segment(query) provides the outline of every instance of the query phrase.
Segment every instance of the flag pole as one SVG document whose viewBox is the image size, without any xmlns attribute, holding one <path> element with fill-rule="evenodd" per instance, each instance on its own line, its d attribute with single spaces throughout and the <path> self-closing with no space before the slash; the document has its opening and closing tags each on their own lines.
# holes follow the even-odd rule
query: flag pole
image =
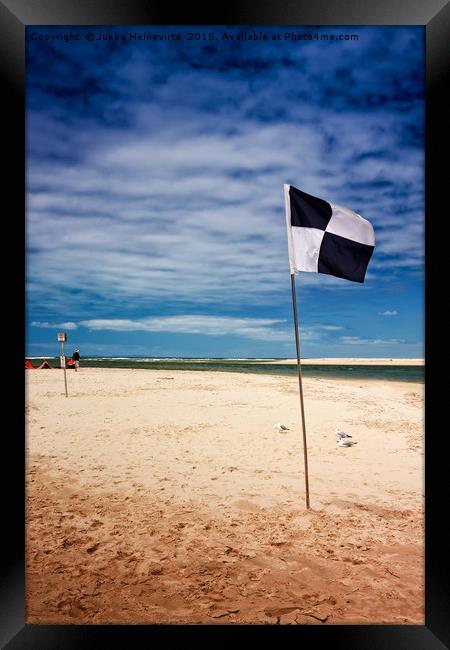
<svg viewBox="0 0 450 650">
<path fill-rule="evenodd" d="M 300 347 L 298 325 L 296 299 L 295 274 L 291 273 L 291 284 L 293 307 L 295 334 L 297 361 L 298 379 L 299 385 L 300 405 L 303 440 L 304 465 L 305 479 L 305 488 L 306 508 L 310 510 L 309 487 L 308 464 L 307 450 L 306 431 L 304 405 L 302 379 L 300 353 Z"/>
</svg>

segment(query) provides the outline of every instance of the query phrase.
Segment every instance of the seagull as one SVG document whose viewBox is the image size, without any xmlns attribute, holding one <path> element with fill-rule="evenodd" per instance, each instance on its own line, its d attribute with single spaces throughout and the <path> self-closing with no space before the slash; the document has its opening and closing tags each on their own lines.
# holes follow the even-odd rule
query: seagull
<svg viewBox="0 0 450 650">
<path fill-rule="evenodd" d="M 352 436 L 343 431 L 338 428 L 335 429 L 336 436 L 337 434 L 338 439 L 352 438 Z"/>
<path fill-rule="evenodd" d="M 353 441 L 345 439 L 341 439 L 337 441 L 338 446 L 345 447 L 350 447 L 354 445 L 358 444 L 357 441 Z"/>
<path fill-rule="evenodd" d="M 281 431 L 285 431 L 290 429 L 283 424 L 279 423 L 278 423 L 274 425 L 274 429 L 276 429 L 281 432 Z"/>
</svg>

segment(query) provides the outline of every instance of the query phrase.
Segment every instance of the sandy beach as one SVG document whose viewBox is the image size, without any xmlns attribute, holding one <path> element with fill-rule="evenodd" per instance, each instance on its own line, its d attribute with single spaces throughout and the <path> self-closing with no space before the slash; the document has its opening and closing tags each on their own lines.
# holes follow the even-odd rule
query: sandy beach
<svg viewBox="0 0 450 650">
<path fill-rule="evenodd" d="M 69 398 L 64 397 L 63 370 L 26 371 L 27 606 L 26 623 L 65 624 L 150 623 L 194 624 L 424 624 L 423 410 L 424 384 L 373 380 L 303 378 L 308 436 L 311 510 L 306 512 L 297 378 L 293 377 L 219 372 L 83 368 L 68 373 Z M 359 444 L 351 448 L 338 448 L 334 431 L 336 425 L 346 429 Z M 282 434 L 272 427 L 278 421 L 290 428 Z"/>
</svg>

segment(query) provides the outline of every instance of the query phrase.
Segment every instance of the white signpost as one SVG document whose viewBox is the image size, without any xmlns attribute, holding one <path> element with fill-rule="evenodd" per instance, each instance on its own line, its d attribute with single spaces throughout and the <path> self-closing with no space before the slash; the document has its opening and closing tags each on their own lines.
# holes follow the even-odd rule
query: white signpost
<svg viewBox="0 0 450 650">
<path fill-rule="evenodd" d="M 66 360 L 64 350 L 64 345 L 66 341 L 67 343 L 67 333 L 58 333 L 57 336 L 58 341 L 61 342 L 61 349 L 60 364 L 64 371 L 65 394 L 66 397 L 68 397 L 67 383 L 66 370 Z"/>
</svg>

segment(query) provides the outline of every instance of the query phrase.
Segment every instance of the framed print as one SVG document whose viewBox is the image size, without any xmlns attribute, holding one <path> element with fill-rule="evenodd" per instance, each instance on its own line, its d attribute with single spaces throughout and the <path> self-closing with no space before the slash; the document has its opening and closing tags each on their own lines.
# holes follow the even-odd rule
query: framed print
<svg viewBox="0 0 450 650">
<path fill-rule="evenodd" d="M 429 215 L 440 212 L 445 169 L 437 160 L 446 123 L 441 92 L 448 53 L 449 8 L 445 2 L 394 2 L 388 7 L 348 2 L 255 7 L 246 1 L 204 13 L 191 8 L 179 12 L 144 0 L 121 6 L 111 3 L 2 1 L 2 70 L 10 145 L 7 149 L 17 261 L 18 287 L 9 292 L 25 327 L 14 327 L 15 345 L 25 349 L 25 395 L 13 412 L 14 433 L 5 437 L 11 474 L 6 511 L 8 558 L 2 582 L 2 645 L 7 648 L 99 647 L 108 637 L 136 643 L 170 633 L 280 631 L 307 642 L 322 640 L 338 647 L 445 648 L 450 644 L 448 583 L 445 574 L 445 458 L 435 440 L 441 429 L 429 421 L 435 407 L 430 321 L 430 297 L 439 277 Z M 24 394 L 17 367 L 17 395 Z"/>
</svg>

